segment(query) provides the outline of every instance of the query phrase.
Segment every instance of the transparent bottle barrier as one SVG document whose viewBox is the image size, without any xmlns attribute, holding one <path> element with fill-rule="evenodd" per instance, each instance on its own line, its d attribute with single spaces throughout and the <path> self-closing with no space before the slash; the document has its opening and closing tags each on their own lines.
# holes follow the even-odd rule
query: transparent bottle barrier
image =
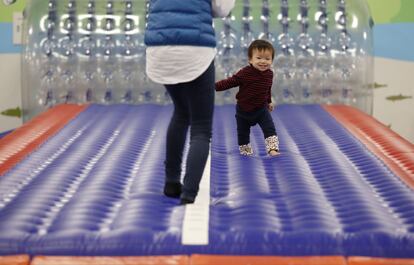
<svg viewBox="0 0 414 265">
<path fill-rule="evenodd" d="M 60 103 L 141 104 L 167 104 L 171 102 L 162 85 L 152 82 L 145 74 L 145 56 L 144 33 L 150 0 L 28 0 L 25 14 L 22 86 L 24 121 L 50 107 Z M 366 0 L 242 0 L 237 2 L 229 17 L 214 19 L 217 41 L 216 78 L 221 79 L 232 75 L 248 63 L 247 48 L 254 39 L 266 39 L 274 45 L 276 54 L 273 65 L 275 76 L 272 92 L 276 104 L 345 104 L 354 106 L 368 113 L 372 111 L 373 58 L 372 29 L 372 19 Z M 236 89 L 216 94 L 216 104 L 234 104 Z"/>
</svg>

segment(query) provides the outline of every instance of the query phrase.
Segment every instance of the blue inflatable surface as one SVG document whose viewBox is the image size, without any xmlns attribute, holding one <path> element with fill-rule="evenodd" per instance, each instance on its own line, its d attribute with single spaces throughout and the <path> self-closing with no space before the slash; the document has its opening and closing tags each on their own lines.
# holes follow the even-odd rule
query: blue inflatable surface
<svg viewBox="0 0 414 265">
<path fill-rule="evenodd" d="M 9 131 L 0 132 L 0 139 L 12 132 L 14 130 L 7 130 Z"/>
<path fill-rule="evenodd" d="M 274 255 L 288 256 L 329 255 L 414 258 L 414 192 L 395 175 L 319 105 L 280 105 L 273 114 L 280 141 L 281 155 L 277 157 L 266 156 L 263 135 L 259 128 L 253 128 L 251 138 L 255 153 L 252 157 L 240 156 L 238 152 L 234 106 L 216 106 L 213 137 L 211 146 L 210 193 L 208 245 L 182 245 L 183 220 L 187 208 L 179 205 L 177 200 L 163 196 L 164 173 L 163 168 L 165 135 L 172 110 L 172 106 L 144 105 L 115 105 L 109 106 L 91 105 L 54 136 L 0 178 L 0 255 L 18 254 L 45 255 L 162 255 L 181 254 Z"/>
</svg>

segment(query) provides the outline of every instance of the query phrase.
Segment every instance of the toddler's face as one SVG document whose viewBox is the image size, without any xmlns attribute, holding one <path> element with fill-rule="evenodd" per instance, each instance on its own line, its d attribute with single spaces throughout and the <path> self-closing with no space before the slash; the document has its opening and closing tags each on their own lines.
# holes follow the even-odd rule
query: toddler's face
<svg viewBox="0 0 414 265">
<path fill-rule="evenodd" d="M 265 71 L 269 69 L 270 69 L 273 60 L 272 57 L 272 52 L 269 50 L 258 50 L 256 49 L 252 51 L 252 56 L 249 60 L 249 62 L 252 66 L 260 71 Z"/>
</svg>

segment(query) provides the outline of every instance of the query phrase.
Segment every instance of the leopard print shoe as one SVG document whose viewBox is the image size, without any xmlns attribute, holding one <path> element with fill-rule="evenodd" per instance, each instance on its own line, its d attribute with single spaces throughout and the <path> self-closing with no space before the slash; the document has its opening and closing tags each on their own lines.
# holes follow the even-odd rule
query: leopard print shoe
<svg viewBox="0 0 414 265">
<path fill-rule="evenodd" d="M 272 136 L 268 136 L 270 137 L 265 138 L 265 142 L 266 148 L 267 153 L 271 153 L 269 152 L 274 151 L 279 152 L 279 142 L 277 134 Z"/>
<path fill-rule="evenodd" d="M 253 155 L 253 151 L 250 143 L 245 145 L 241 145 L 240 144 L 239 149 L 241 155 L 245 155 L 248 156 Z"/>
</svg>

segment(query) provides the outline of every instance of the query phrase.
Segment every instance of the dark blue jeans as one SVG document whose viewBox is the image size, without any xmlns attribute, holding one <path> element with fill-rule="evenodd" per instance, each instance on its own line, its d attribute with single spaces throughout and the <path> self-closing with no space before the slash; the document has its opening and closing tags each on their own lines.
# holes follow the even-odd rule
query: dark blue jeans
<svg viewBox="0 0 414 265">
<path fill-rule="evenodd" d="M 250 130 L 253 125 L 259 124 L 263 132 L 265 138 L 275 135 L 277 135 L 273 120 L 270 113 L 267 108 L 264 107 L 252 112 L 245 112 L 241 110 L 239 106 L 236 105 L 236 113 L 235 117 L 236 117 L 237 126 L 238 142 L 239 146 L 249 144 L 250 142 Z"/>
<path fill-rule="evenodd" d="M 188 128 L 190 128 L 190 144 L 186 162 L 186 166 L 181 197 L 194 200 L 199 190 L 199 185 L 209 153 L 210 143 L 212 132 L 212 124 L 214 108 L 215 84 L 215 71 L 214 62 L 212 62 L 208 69 L 200 76 L 194 80 L 189 82 L 165 86 L 174 104 L 174 111 L 168 128 L 167 135 L 166 158 L 165 163 L 166 181 L 178 183 L 180 180 L 183 154 Z"/>
</svg>

